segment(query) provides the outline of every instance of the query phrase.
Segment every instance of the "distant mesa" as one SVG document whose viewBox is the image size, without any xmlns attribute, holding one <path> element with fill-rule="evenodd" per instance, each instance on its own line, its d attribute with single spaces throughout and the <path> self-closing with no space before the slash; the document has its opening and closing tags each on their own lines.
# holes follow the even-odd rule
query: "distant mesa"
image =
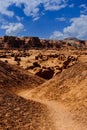
<svg viewBox="0 0 87 130">
<path fill-rule="evenodd" d="M 63 40 L 53 40 L 41 39 L 38 37 L 25 37 L 27 36 L 23 37 L 7 36 L 3 36 L 5 37 L 0 37 L 0 48 L 3 49 L 9 49 L 7 48 L 12 49 L 10 48 L 15 49 L 19 48 L 18 49 L 22 48 L 27 49 L 32 49 L 32 48 L 36 49 L 40 49 L 40 48 L 42 49 L 47 48 L 58 49 L 70 47 L 70 46 L 74 48 L 71 49 L 75 48 L 78 49 L 82 48 L 80 49 L 87 47 L 87 41 L 80 40 L 76 38 L 67 38 Z"/>
</svg>

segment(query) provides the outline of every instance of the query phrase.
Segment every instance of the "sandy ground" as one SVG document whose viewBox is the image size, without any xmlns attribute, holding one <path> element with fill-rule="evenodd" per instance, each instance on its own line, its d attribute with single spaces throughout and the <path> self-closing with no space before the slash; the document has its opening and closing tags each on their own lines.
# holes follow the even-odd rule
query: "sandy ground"
<svg viewBox="0 0 87 130">
<path fill-rule="evenodd" d="M 31 91 L 29 90 L 24 90 L 26 91 L 21 91 L 16 94 L 26 99 L 32 100 L 40 103 L 46 105 L 50 114 L 51 115 L 46 115 L 49 116 L 53 123 L 54 127 L 55 130 L 86 130 L 87 128 L 83 126 L 82 126 L 73 120 L 73 116 L 72 113 L 69 112 L 67 107 L 66 107 L 62 104 L 59 102 L 54 101 L 56 100 L 50 100 L 50 101 L 45 98 L 46 99 L 40 99 L 37 97 L 38 98 L 33 98 L 32 95 L 32 89 Z"/>
<path fill-rule="evenodd" d="M 48 95 L 50 98 L 50 92 L 51 91 L 52 96 L 56 97 L 54 96 L 56 95 L 54 94 L 58 94 L 57 91 L 58 90 L 57 86 L 58 86 L 57 82 L 58 80 L 54 77 L 56 79 L 47 83 L 46 81 L 44 85 L 47 88 L 43 87 L 42 90 L 35 93 L 35 98 L 33 95 L 33 91 L 36 89 L 27 89 L 26 91 L 26 88 L 22 89 L 20 84 L 19 92 L 17 90 L 15 94 L 20 97 L 29 101 L 32 101 L 36 103 L 34 106 L 35 107 L 37 103 L 41 104 L 43 108 L 43 105 L 45 105 L 47 109 L 48 112 L 46 114 L 47 120 L 45 120 L 43 116 L 43 119 L 40 120 L 44 120 L 44 123 L 49 125 L 47 127 L 43 127 L 45 126 L 41 124 L 40 129 L 24 129 L 28 126 L 25 126 L 25 128 L 18 128 L 21 130 L 87 130 L 87 127 L 83 124 L 75 120 L 75 118 L 72 112 L 73 111 L 70 111 L 66 105 L 62 103 L 58 100 L 52 99 L 48 100 L 47 96 L 47 92 L 43 98 L 40 98 L 40 95 L 44 95 L 44 93 L 48 90 Z M 76 94 L 76 99 L 78 99 L 77 97 L 81 97 L 82 92 L 85 93 L 82 90 L 83 82 L 87 83 L 85 82 L 87 81 L 86 76 L 86 71 L 83 72 L 85 73 L 81 73 L 79 72 L 76 79 L 74 79 L 75 76 L 72 75 L 77 75 L 75 74 L 71 75 L 71 73 L 69 74 L 67 70 L 67 73 L 64 73 L 64 79 L 62 79 L 63 77 L 61 76 L 62 81 L 61 79 L 60 86 L 63 81 L 64 81 L 64 85 L 66 85 L 65 87 L 62 87 L 61 85 L 60 91 L 61 89 L 60 93 L 63 93 L 64 96 L 64 98 L 70 98 L 74 97 L 73 100 L 74 100 Z M 32 64 L 35 60 L 35 56 L 37 56 L 40 52 L 47 55 L 47 54 L 54 53 L 60 53 L 57 51 L 52 50 L 48 51 L 43 51 L 33 50 L 28 52 L 32 54 L 30 57 L 21 57 L 21 62 L 20 66 L 24 68 L 25 68 L 32 65 Z M 73 87 L 72 91 L 70 91 L 69 96 L 67 96 L 67 84 L 74 86 L 70 83 L 73 83 L 68 81 L 70 81 L 70 77 L 71 76 L 73 77 L 73 81 L 75 82 L 79 82 L 76 85 L 81 81 L 78 80 L 81 80 L 81 76 L 84 79 L 85 76 L 85 80 L 83 80 L 82 84 L 80 83 L 82 85 L 80 86 L 79 84 L 79 90 L 77 86 L 77 90 Z M 59 64 L 60 60 L 59 62 L 58 59 L 55 59 L 51 58 L 47 61 L 37 61 L 39 62 L 41 66 L 50 66 L 54 67 Z M 37 78 L 29 76 L 32 78 L 29 78 L 28 85 L 31 87 L 31 86 L 35 86 L 36 88 L 36 84 L 38 89 L 36 90 L 41 89 L 38 87 L 39 85 L 40 84 L 36 82 L 38 81 L 38 78 Z M 17 64 L 15 60 L 14 62 L 14 58 L 10 57 L 11 58 L 1 58 L 2 61 L 8 60 L 8 63 L 15 65 Z M 87 55 L 80 55 L 79 57 L 79 61 L 82 62 L 87 62 Z M 73 52 L 60 52 L 63 53 L 66 55 L 73 55 Z M 9 87 L 9 83 L 13 82 L 14 80 L 11 80 L 7 78 L 8 82 L 9 81 L 7 85 L 6 84 L 6 88 L 8 84 Z M 14 76 L 19 79 L 20 75 L 18 77 L 16 76 L 20 73 L 18 71 L 17 75 L 15 74 Z M 50 90 L 49 92 L 49 90 L 48 86 L 52 85 L 53 83 L 53 85 L 50 89 Z M 76 70 L 77 68 L 76 72 L 80 70 L 79 69 L 77 66 Z M 80 113 L 80 109 L 81 109 L 82 105 L 80 105 L 79 113 Z M 33 108 L 33 106 L 31 104 L 31 111 Z M 22 82 L 26 82 L 26 80 L 21 79 L 24 81 Z M 10 71 L 8 74 L 11 76 L 11 75 Z M 33 123 L 36 125 L 37 125 L 37 122 Z M 55 82 L 56 82 L 56 86 L 54 87 Z M 72 73 L 74 69 L 72 67 Z M 4 76 L 2 77 L 6 79 L 6 77 Z M 83 118 L 85 117 L 83 112 Z M 50 126 L 49 122 L 50 120 L 51 124 Z M 65 79 L 66 75 L 68 78 Z M 57 99 L 58 98 L 60 97 L 57 95 Z M 83 103 L 82 100 L 81 98 L 81 103 Z M 5 130 L 4 128 L 2 129 L 0 129 L 1 130 Z M 53 93 L 53 89 L 54 91 L 56 93 Z M 83 104 L 83 107 L 87 105 L 85 105 Z M 27 120 L 25 114 L 25 119 Z M 14 130 L 17 130 L 17 128 L 15 129 L 14 127 Z M 17 78 L 15 81 L 16 82 L 17 82 Z M 78 101 L 77 100 L 77 105 L 78 105 Z M 25 103 L 26 107 L 28 106 Z M 26 113 L 29 115 L 29 112 Z M 64 88 L 64 92 L 63 92 L 63 88 Z M 75 106 L 76 104 L 72 105 Z M 38 106 L 37 109 L 35 110 L 38 110 Z M 31 71 L 32 73 L 34 72 L 32 71 Z M 22 101 L 25 102 L 25 101 L 26 100 Z M 20 105 L 23 106 L 23 104 Z M 24 111 L 23 115 L 25 113 Z M 32 112 L 33 113 L 32 111 L 31 116 L 32 116 Z M 12 129 L 13 128 L 9 129 L 12 130 Z M 82 69 L 83 71 L 83 66 Z M 86 94 L 86 89 L 85 92 Z M 64 94 L 65 91 L 65 96 Z M 81 94 L 78 93 L 80 93 L 81 91 Z M 80 103 L 80 98 L 79 101 Z M 24 105 L 24 107 L 23 110 L 25 107 Z M 7 112 L 7 107 L 6 110 Z M 23 121 L 22 124 L 23 126 Z M 71 71 L 71 67 L 70 70 Z M 67 76 L 68 74 L 69 76 Z M 71 95 L 72 93 L 72 97 Z M 7 105 L 6 103 L 5 105 Z M 17 105 L 19 105 L 18 103 Z M 33 78 L 33 81 L 32 79 Z M 45 90 L 46 88 L 46 91 Z M 85 99 L 86 101 L 86 98 Z M 86 102 L 87 104 L 87 101 Z M 78 108 L 79 106 L 77 107 Z M 72 108 L 73 110 L 73 107 Z M 35 112 L 36 114 L 36 111 Z M 85 114 L 86 116 L 86 113 Z"/>
</svg>

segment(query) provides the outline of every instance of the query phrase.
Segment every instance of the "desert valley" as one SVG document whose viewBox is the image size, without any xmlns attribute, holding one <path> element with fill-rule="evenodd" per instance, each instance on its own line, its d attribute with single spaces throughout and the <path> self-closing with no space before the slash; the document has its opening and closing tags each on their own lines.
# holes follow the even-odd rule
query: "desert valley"
<svg viewBox="0 0 87 130">
<path fill-rule="evenodd" d="M 76 38 L 67 38 L 63 40 L 53 40 L 41 39 L 37 37 L 23 37 L 5 36 L 0 38 L 0 130 L 87 130 L 87 41 L 83 40 L 80 40 Z"/>
</svg>

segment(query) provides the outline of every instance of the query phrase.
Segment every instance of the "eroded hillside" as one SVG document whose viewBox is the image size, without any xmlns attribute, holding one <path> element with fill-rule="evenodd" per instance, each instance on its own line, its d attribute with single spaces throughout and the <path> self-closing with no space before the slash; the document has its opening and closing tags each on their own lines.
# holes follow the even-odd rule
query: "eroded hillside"
<svg viewBox="0 0 87 130">
<path fill-rule="evenodd" d="M 31 92 L 31 94 L 33 98 L 37 98 L 37 97 L 43 100 L 43 99 L 54 100 L 58 102 L 61 102 L 67 106 L 74 115 L 73 119 L 74 118 L 77 122 L 78 121 L 84 125 L 87 125 L 87 63 L 80 63 L 82 62 L 78 63 L 60 73 L 50 80 L 46 82 L 37 88 L 33 89 Z M 29 96 L 27 95 L 30 94 L 26 92 L 28 91 L 24 91 L 28 94 L 25 95 L 25 98 Z M 21 94 L 22 93 L 18 94 L 21 95 Z"/>
<path fill-rule="evenodd" d="M 1 50 L 0 51 L 0 130 L 19 130 L 17 129 L 24 130 L 87 130 L 87 41 L 83 41 L 73 38 L 75 39 L 55 40 L 46 40 L 40 39 L 36 37 L 21 37 L 23 38 L 5 36 L 0 38 L 0 46 Z"/>
<path fill-rule="evenodd" d="M 17 92 L 20 90 L 30 89 L 36 87 L 44 82 L 45 80 L 33 75 L 26 72 L 22 69 L 21 69 L 16 66 L 12 66 L 1 61 L 0 62 L 0 130 L 8 130 L 6 129 L 13 130 L 18 130 L 16 129 L 25 130 L 36 130 L 36 129 L 40 130 L 44 129 L 48 130 L 51 129 L 51 123 L 52 123 L 46 115 L 48 115 L 45 113 L 49 113 L 46 106 L 40 103 L 30 100 L 27 101 L 27 100 L 20 97 L 16 95 L 15 94 L 16 90 Z"/>
<path fill-rule="evenodd" d="M 54 48 L 58 49 L 69 48 L 76 49 L 74 48 L 79 49 L 87 47 L 87 41 L 80 40 L 75 38 L 69 38 L 62 40 L 53 40 L 41 39 L 38 37 L 21 37 L 7 36 L 3 36 L 5 37 L 0 37 L 0 48 L 11 49 L 19 49 L 17 48 L 21 49 L 25 48 L 23 49 L 33 49 L 31 48 L 37 49 L 41 49 L 45 48 L 45 49 L 49 48 L 56 49 Z"/>
</svg>

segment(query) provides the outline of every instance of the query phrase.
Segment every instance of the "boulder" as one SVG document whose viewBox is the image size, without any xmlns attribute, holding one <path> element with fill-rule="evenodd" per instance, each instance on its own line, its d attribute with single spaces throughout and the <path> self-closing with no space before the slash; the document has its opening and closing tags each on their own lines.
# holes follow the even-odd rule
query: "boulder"
<svg viewBox="0 0 87 130">
<path fill-rule="evenodd" d="M 33 62 L 34 69 L 36 67 L 41 67 L 39 63 L 37 62 Z"/>
<path fill-rule="evenodd" d="M 54 74 L 54 70 L 49 67 L 48 68 L 44 68 L 38 69 L 36 73 L 34 73 L 40 77 L 44 78 L 45 79 L 51 79 L 52 78 Z"/>
</svg>

